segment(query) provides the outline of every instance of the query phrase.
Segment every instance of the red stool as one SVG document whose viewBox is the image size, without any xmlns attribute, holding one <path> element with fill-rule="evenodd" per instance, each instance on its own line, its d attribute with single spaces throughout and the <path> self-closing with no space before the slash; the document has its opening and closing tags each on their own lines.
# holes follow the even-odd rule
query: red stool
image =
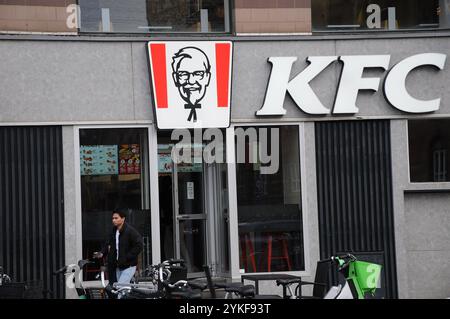
<svg viewBox="0 0 450 319">
<path fill-rule="evenodd" d="M 246 272 L 248 272 L 248 262 L 247 258 L 249 257 L 253 272 L 256 272 L 256 266 L 254 248 L 253 243 L 250 237 L 250 233 L 244 233 L 240 235 L 241 253 L 241 263 L 243 263 Z M 247 254 L 247 247 L 249 251 L 249 254 Z"/>
<path fill-rule="evenodd" d="M 284 233 L 267 233 L 267 260 L 268 266 L 266 271 L 271 272 L 271 268 L 272 260 L 276 259 L 280 259 L 285 261 L 289 271 L 291 270 L 291 264 L 288 249 L 288 244 L 287 239 Z M 273 242 L 278 242 L 282 245 L 280 246 L 282 253 L 282 255 L 278 256 L 273 256 L 272 253 L 273 246 Z"/>
</svg>

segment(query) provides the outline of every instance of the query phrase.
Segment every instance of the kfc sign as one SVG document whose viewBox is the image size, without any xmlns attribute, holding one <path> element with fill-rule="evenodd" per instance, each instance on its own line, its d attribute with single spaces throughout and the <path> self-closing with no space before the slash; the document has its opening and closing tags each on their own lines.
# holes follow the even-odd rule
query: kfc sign
<svg viewBox="0 0 450 319">
<path fill-rule="evenodd" d="M 155 110 L 158 129 L 197 128 L 224 128 L 230 125 L 231 92 L 232 43 L 223 41 L 205 42 L 190 42 L 170 41 L 168 42 L 149 42 L 148 46 Z"/>
<path fill-rule="evenodd" d="M 259 116 L 266 116 L 285 115 L 286 111 L 283 106 L 287 92 L 299 108 L 306 113 L 315 115 L 336 114 L 357 114 L 359 110 L 356 104 L 357 96 L 360 90 L 378 91 L 380 83 L 380 78 L 370 77 L 363 77 L 364 70 L 371 68 L 378 68 L 384 70 L 388 70 L 390 62 L 390 55 L 350 55 L 348 56 L 315 56 L 307 58 L 309 65 L 301 72 L 291 79 L 291 69 L 298 57 L 271 57 L 267 60 L 272 64 L 272 68 L 264 102 L 260 110 L 255 113 Z M 384 93 L 387 100 L 392 106 L 404 112 L 413 113 L 425 113 L 437 111 L 440 105 L 440 98 L 429 100 L 421 100 L 414 97 L 406 88 L 406 78 L 413 69 L 428 66 L 443 70 L 447 55 L 438 53 L 425 53 L 411 56 L 399 62 L 390 69 L 384 81 Z M 327 67 L 337 61 L 342 62 L 343 66 L 333 108 L 323 105 L 311 87 L 310 82 Z"/>
</svg>

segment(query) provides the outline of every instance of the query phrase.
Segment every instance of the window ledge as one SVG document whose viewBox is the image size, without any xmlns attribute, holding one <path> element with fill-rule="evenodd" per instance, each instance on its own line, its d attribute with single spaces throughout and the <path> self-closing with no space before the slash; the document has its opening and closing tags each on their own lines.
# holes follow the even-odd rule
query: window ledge
<svg viewBox="0 0 450 319">
<path fill-rule="evenodd" d="M 450 194 L 450 182 L 431 182 L 427 183 L 409 183 L 409 184 L 404 190 L 405 193 L 422 193 L 443 192 L 449 192 Z"/>
<path fill-rule="evenodd" d="M 347 34 L 343 33 L 339 34 L 309 35 L 272 35 L 265 35 L 259 34 L 245 35 L 241 34 L 238 36 L 231 34 L 211 34 L 207 33 L 191 34 L 144 34 L 140 36 L 121 34 L 113 34 L 109 35 L 103 34 L 98 34 L 74 33 L 73 36 L 60 36 L 65 34 L 59 33 L 55 33 L 51 35 L 45 34 L 21 33 L 23 34 L 0 32 L 0 40 L 52 41 L 82 41 L 105 42 L 146 42 L 152 40 L 178 40 L 191 41 L 195 38 L 203 40 L 228 40 L 236 42 L 273 41 L 317 41 L 330 40 L 334 41 L 339 40 L 369 40 L 392 39 L 436 38 L 450 38 L 450 30 L 444 30 L 439 32 L 412 32 L 392 33 L 386 32 L 379 34 L 374 34 L 369 37 L 367 33 L 359 34 Z"/>
<path fill-rule="evenodd" d="M 28 35 L 47 36 L 65 36 L 69 35 L 70 36 L 74 36 L 78 35 L 78 31 L 70 32 L 65 32 L 67 31 L 61 32 L 45 32 L 27 31 L 0 31 L 0 35 L 19 35 L 17 36 L 24 35 Z"/>
<path fill-rule="evenodd" d="M 279 33 L 273 32 L 275 33 L 263 33 L 252 32 L 248 33 L 236 33 L 236 36 L 256 36 L 254 37 L 263 36 L 310 36 L 313 34 L 310 32 L 293 32 Z"/>
</svg>

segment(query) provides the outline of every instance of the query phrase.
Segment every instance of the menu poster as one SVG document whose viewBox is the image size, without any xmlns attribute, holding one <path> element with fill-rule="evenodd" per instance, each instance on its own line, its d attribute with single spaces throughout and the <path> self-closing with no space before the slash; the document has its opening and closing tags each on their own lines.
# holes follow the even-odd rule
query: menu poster
<svg viewBox="0 0 450 319">
<path fill-rule="evenodd" d="M 173 165 L 171 155 L 170 153 L 159 153 L 158 156 L 158 172 L 161 173 L 172 173 L 172 167 Z"/>
<path fill-rule="evenodd" d="M 94 145 L 92 146 L 80 146 L 80 167 L 81 175 L 118 175 L 118 149 L 117 145 Z"/>
<path fill-rule="evenodd" d="M 140 151 L 140 144 L 121 144 L 119 151 L 119 164 L 120 162 L 119 170 L 119 174 L 140 174 L 141 170 Z"/>
</svg>

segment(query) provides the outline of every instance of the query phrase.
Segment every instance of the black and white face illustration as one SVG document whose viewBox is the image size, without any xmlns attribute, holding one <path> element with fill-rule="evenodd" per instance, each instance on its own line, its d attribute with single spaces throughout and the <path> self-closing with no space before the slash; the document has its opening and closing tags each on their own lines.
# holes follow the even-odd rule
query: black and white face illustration
<svg viewBox="0 0 450 319">
<path fill-rule="evenodd" d="M 193 47 L 185 47 L 178 51 L 173 57 L 172 69 L 173 71 L 173 79 L 175 84 L 178 89 L 180 95 L 184 101 L 191 105 L 197 105 L 204 97 L 211 78 L 211 68 L 209 60 L 205 53 L 200 49 Z"/>
</svg>

